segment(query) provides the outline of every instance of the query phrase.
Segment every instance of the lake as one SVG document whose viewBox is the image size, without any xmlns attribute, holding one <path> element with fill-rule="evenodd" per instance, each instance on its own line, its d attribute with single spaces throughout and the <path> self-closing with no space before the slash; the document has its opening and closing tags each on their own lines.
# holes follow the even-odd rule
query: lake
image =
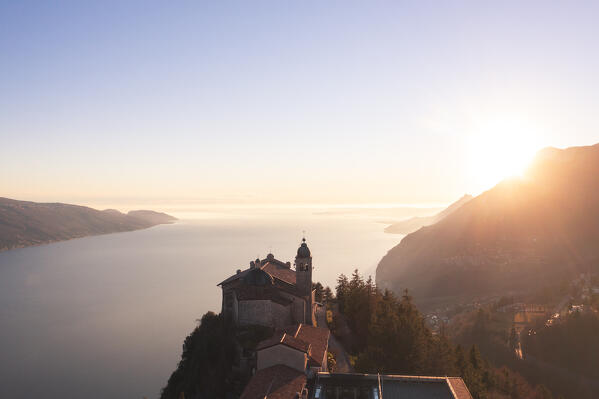
<svg viewBox="0 0 599 399">
<path fill-rule="evenodd" d="M 292 262 L 304 229 L 313 257 L 315 279 L 333 287 L 339 273 L 351 274 L 354 267 L 372 274 L 380 258 L 400 240 L 401 236 L 385 234 L 376 216 L 355 212 L 316 212 L 311 209 L 197 214 L 187 214 L 177 224 L 157 226 L 146 230 L 91 237 L 0 253 L 0 398 L 132 398 L 156 398 L 179 360 L 183 341 L 196 325 L 196 321 L 207 311 L 220 311 L 221 294 L 217 284 L 236 271 L 248 267 L 251 260 L 271 252 L 279 259 Z"/>
</svg>

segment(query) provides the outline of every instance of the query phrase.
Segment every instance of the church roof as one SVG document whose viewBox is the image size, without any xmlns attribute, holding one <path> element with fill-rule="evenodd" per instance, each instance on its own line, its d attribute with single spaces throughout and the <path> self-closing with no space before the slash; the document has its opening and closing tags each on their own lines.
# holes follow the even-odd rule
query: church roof
<svg viewBox="0 0 599 399">
<path fill-rule="evenodd" d="M 261 268 L 275 278 L 285 282 L 289 284 L 296 285 L 296 272 L 288 267 L 284 264 L 282 265 L 272 262 L 268 262 Z"/>
<path fill-rule="evenodd" d="M 274 279 L 270 274 L 263 270 L 259 268 L 254 268 L 244 275 L 243 280 L 247 285 L 254 286 L 270 286 L 274 285 Z"/>
<path fill-rule="evenodd" d="M 290 266 L 272 257 L 270 260 L 263 260 L 258 268 L 264 271 L 274 278 L 288 284 L 292 285 L 296 285 L 296 272 L 290 268 Z M 223 285 L 228 284 L 241 278 L 246 278 L 244 277 L 256 268 L 249 268 L 231 276 L 217 285 Z"/>
<path fill-rule="evenodd" d="M 307 378 L 305 374 L 299 371 L 284 365 L 276 365 L 264 369 L 258 370 L 248 383 L 239 399 L 295 399 L 298 392 L 302 391 L 306 384 Z"/>
<path fill-rule="evenodd" d="M 297 258 L 309 258 L 311 255 L 311 253 L 306 243 L 306 241 L 304 237 L 300 246 L 297 251 Z"/>
</svg>

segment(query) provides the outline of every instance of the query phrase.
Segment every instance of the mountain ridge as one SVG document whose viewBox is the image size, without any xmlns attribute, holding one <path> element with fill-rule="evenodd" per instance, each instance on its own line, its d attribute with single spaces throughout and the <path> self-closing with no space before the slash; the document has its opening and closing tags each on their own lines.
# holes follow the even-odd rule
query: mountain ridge
<svg viewBox="0 0 599 399">
<path fill-rule="evenodd" d="M 148 228 L 159 224 L 172 223 L 178 219 L 164 213 L 144 210 L 140 211 L 130 211 L 127 215 L 115 209 L 99 210 L 84 206 L 60 203 L 40 203 L 28 201 L 22 201 L 0 197 L 0 252 L 12 249 L 44 244 L 95 235 L 131 231 Z"/>
<path fill-rule="evenodd" d="M 599 145 L 563 149 L 546 148 L 538 152 L 524 177 L 505 180 L 471 200 L 439 222 L 409 234 L 383 257 L 377 268 L 376 283 L 396 291 L 408 288 L 416 298 L 425 301 L 435 298 L 454 298 L 466 295 L 470 296 L 500 294 L 522 291 L 538 285 L 561 279 L 595 266 L 599 260 L 599 249 L 595 244 L 599 239 L 599 189 Z"/>
</svg>

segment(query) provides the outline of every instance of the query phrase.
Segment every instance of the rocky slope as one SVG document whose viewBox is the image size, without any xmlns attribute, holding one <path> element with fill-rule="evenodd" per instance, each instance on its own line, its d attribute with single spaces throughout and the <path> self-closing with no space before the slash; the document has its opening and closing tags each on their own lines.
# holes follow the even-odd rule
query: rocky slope
<svg viewBox="0 0 599 399">
<path fill-rule="evenodd" d="M 39 203 L 0 198 L 0 251 L 16 248 L 53 242 L 92 235 L 129 231 L 147 228 L 158 224 L 171 223 L 177 219 L 166 214 L 150 211 L 134 211 L 124 214 L 116 210 L 99 211 L 88 207 L 59 203 Z"/>
<path fill-rule="evenodd" d="M 441 298 L 448 299 L 467 296 L 502 294 L 533 289 L 599 265 L 599 145 L 562 149 L 549 148 L 539 151 L 525 177 L 502 182 L 490 190 L 476 197 L 439 222 L 408 235 L 382 259 L 377 268 L 377 281 L 380 286 L 398 291 L 408 287 L 418 302 L 424 302 Z"/>
</svg>

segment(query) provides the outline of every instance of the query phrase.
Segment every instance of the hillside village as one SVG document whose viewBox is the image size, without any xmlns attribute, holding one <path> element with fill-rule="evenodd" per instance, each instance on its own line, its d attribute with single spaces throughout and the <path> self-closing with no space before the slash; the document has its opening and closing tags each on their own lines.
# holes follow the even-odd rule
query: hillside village
<svg viewBox="0 0 599 399">
<path fill-rule="evenodd" d="M 266 258 L 251 261 L 249 268 L 237 272 L 217 285 L 222 288 L 222 313 L 238 328 L 250 328 L 258 326 L 273 331 L 272 335 L 258 343 L 253 351 L 238 345 L 236 357 L 236 371 L 250 378 L 241 395 L 240 399 L 306 399 L 310 398 L 324 399 L 441 398 L 469 399 L 473 397 L 460 377 L 390 375 L 370 374 L 342 373 L 329 370 L 328 361 L 332 356 L 328 348 L 333 339 L 325 320 L 323 303 L 316 303 L 312 277 L 313 268 L 311 252 L 304 238 L 297 251 L 294 263 L 280 261 L 271 253 Z"/>
</svg>

